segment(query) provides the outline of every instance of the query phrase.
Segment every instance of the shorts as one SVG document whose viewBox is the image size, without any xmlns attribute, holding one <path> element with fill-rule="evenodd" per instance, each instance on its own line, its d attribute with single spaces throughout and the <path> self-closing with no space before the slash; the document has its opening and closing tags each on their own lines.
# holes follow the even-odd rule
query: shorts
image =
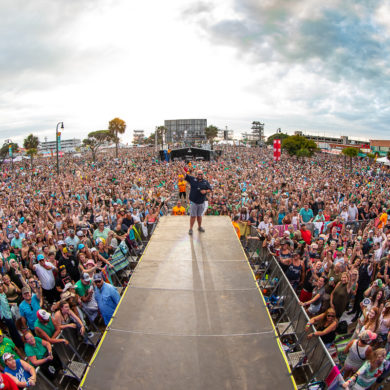
<svg viewBox="0 0 390 390">
<path fill-rule="evenodd" d="M 191 201 L 190 204 L 190 216 L 193 217 L 200 217 L 203 215 L 204 207 L 205 206 L 204 203 L 198 204 Z"/>
<path fill-rule="evenodd" d="M 184 197 L 182 198 L 186 199 L 186 192 L 179 192 L 179 198 Z"/>
</svg>

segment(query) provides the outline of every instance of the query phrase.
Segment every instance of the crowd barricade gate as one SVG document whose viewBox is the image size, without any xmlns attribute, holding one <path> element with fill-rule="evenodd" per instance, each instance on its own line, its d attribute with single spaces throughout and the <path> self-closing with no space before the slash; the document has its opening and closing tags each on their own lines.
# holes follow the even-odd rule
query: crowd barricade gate
<svg viewBox="0 0 390 390">
<path fill-rule="evenodd" d="M 81 381 L 88 366 L 88 364 L 81 356 L 71 343 L 67 345 L 61 342 L 53 344 L 53 347 L 57 354 L 59 358 L 64 369 L 64 373 L 60 381 L 60 384 L 65 376 L 73 378 L 79 382 Z M 63 337 L 62 333 L 59 334 L 58 339 Z"/>
<path fill-rule="evenodd" d="M 252 243 L 248 242 L 246 246 L 248 257 L 256 251 L 257 256 L 251 258 L 250 263 L 258 278 L 258 284 L 263 294 L 268 301 L 267 305 L 284 349 L 294 377 L 300 388 L 305 388 L 312 381 L 318 381 L 325 382 L 335 364 L 321 339 L 316 337 L 308 340 L 307 333 L 316 331 L 314 325 L 306 329 L 309 319 L 308 315 L 300 304 L 297 295 L 286 277 L 278 261 L 270 253 L 261 240 L 255 239 Z M 251 232 L 251 236 L 259 236 L 254 227 Z M 252 261 L 255 257 L 256 262 Z"/>
<path fill-rule="evenodd" d="M 58 387 L 53 384 L 41 371 L 39 366 L 37 367 L 35 367 L 36 372 L 36 376 L 37 380 L 35 386 L 36 389 L 43 390 L 58 390 Z M 28 363 L 31 364 L 31 363 L 32 362 Z"/>
</svg>

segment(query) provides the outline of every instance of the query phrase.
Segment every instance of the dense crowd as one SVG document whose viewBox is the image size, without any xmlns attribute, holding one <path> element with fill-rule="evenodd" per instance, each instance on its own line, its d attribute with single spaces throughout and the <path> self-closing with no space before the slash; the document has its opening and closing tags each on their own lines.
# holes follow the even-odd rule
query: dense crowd
<svg viewBox="0 0 390 390">
<path fill-rule="evenodd" d="M 61 173 L 57 177 L 52 159 L 39 159 L 33 169 L 23 163 L 15 164 L 14 169 L 2 166 L 0 182 L 0 275 L 0 312 L 3 330 L 0 336 L 0 364 L 9 377 L 2 376 L 5 383 L 10 376 L 19 388 L 35 386 L 37 366 L 50 379 L 54 380 L 62 366 L 52 345 L 69 342 L 63 330 L 71 330 L 79 340 L 88 344 L 95 326 L 104 326 L 109 323 L 120 297 L 113 283 L 113 256 L 122 247 L 137 256 L 159 219 L 170 213 L 177 215 L 188 214 L 188 186 L 183 175 L 183 162 L 160 162 L 152 148 L 121 150 L 118 160 L 110 154 L 103 154 L 93 164 L 87 155 L 79 158 L 65 157 L 61 164 Z M 217 161 L 193 161 L 188 166 L 189 171 L 202 169 L 213 190 L 207 197 L 206 215 L 227 215 L 231 217 L 238 235 L 245 242 L 251 238 L 250 227 L 256 227 L 263 244 L 277 257 L 317 330 L 307 337 L 321 337 L 327 345 L 332 344 L 341 317 L 346 311 L 355 315 L 351 320 L 354 336 L 347 348 L 348 357 L 344 369 L 344 376 L 362 388 L 382 374 L 390 327 L 390 286 L 390 227 L 388 218 L 390 185 L 388 176 L 375 164 L 368 160 L 356 160 L 352 171 L 344 167 L 344 160 L 338 156 L 318 155 L 311 159 L 301 160 L 284 156 L 278 164 L 273 163 L 272 152 L 263 148 L 225 147 Z"/>
</svg>

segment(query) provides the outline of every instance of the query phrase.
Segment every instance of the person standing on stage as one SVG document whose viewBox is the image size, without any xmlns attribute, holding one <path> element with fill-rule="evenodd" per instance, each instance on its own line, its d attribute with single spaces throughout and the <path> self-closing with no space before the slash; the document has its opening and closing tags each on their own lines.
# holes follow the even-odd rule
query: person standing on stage
<svg viewBox="0 0 390 390">
<path fill-rule="evenodd" d="M 187 184 L 185 180 L 183 174 L 182 176 L 180 173 L 178 182 L 179 196 L 179 201 L 182 197 L 183 199 L 183 201 L 186 202 L 186 186 Z"/>
<path fill-rule="evenodd" d="M 201 226 L 202 222 L 202 217 L 205 205 L 206 194 L 212 192 L 212 189 L 208 181 L 204 179 L 203 171 L 198 169 L 196 177 L 188 175 L 186 168 L 184 168 L 186 174 L 185 179 L 190 185 L 190 192 L 189 196 L 190 204 L 190 225 L 189 234 L 192 235 L 193 231 L 193 226 L 196 219 L 198 224 L 198 229 L 201 233 L 205 231 L 203 227 Z"/>
</svg>

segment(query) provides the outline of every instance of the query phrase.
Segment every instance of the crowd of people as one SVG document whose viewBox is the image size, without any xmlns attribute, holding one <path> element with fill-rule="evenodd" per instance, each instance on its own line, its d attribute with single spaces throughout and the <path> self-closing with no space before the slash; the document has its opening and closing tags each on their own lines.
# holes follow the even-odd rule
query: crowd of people
<svg viewBox="0 0 390 390">
<path fill-rule="evenodd" d="M 62 367 L 53 345 L 70 342 L 63 336 L 65 328 L 72 329 L 80 340 L 88 341 L 93 324 L 104 327 L 108 324 L 120 299 L 112 279 L 113 269 L 112 258 L 121 246 L 125 245 L 132 254 L 139 255 L 144 241 L 149 237 L 159 219 L 169 214 L 189 216 L 190 208 L 188 174 L 207 180 L 208 190 L 204 192 L 202 214 L 230 216 L 243 243 L 251 238 L 250 227 L 256 228 L 263 245 L 276 256 L 318 331 L 307 337 L 321 337 L 326 344 L 332 343 L 340 318 L 346 311 L 353 313 L 354 337 L 347 349 L 348 357 L 344 372 L 346 378 L 359 384 L 368 376 L 376 379 L 383 370 L 384 353 L 382 347 L 388 347 L 388 335 L 390 328 L 390 263 L 389 194 L 389 177 L 370 160 L 357 160 L 351 172 L 341 157 L 323 154 L 301 161 L 283 155 L 281 162 L 273 163 L 272 151 L 265 148 L 223 147 L 221 156 L 215 161 L 194 161 L 189 164 L 179 161 L 161 162 L 152 148 L 121 149 L 118 160 L 110 154 L 102 154 L 95 163 L 87 157 L 64 157 L 57 177 L 53 159 L 38 159 L 33 169 L 23 162 L 2 168 L 0 182 L 0 311 L 2 327 L 0 338 L 0 360 L 4 384 L 10 377 L 19 388 L 35 386 L 37 366 L 49 378 L 54 380 Z M 200 226 L 198 218 L 198 227 L 208 235 L 207 224 Z"/>
</svg>

